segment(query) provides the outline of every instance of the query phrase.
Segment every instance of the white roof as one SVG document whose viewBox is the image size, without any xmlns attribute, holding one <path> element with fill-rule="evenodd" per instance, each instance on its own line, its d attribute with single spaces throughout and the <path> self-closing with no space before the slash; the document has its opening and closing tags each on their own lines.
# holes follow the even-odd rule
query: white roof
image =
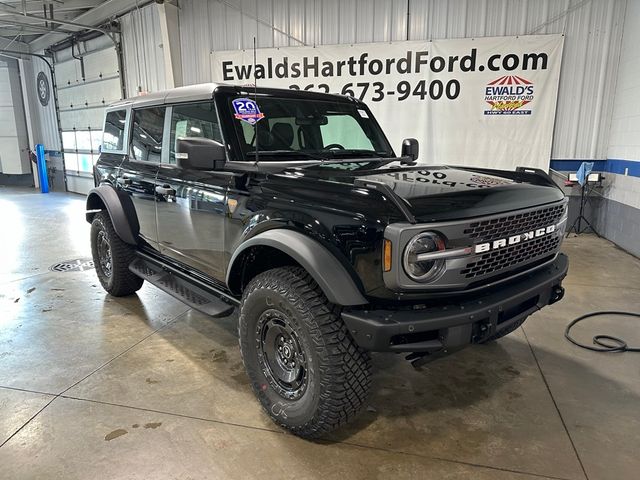
<svg viewBox="0 0 640 480">
<path fill-rule="evenodd" d="M 133 97 L 118 101 L 108 107 L 136 106 L 153 105 L 211 99 L 216 88 L 224 84 L 214 83 L 204 83 L 201 84 L 179 87 L 171 89 Z"/>
</svg>

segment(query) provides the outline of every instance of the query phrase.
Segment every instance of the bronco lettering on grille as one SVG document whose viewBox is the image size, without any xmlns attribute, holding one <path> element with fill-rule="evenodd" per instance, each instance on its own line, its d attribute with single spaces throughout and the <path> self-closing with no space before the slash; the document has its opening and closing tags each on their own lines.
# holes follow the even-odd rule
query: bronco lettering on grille
<svg viewBox="0 0 640 480">
<path fill-rule="evenodd" d="M 475 253 L 483 253 L 513 245 L 553 233 L 556 229 L 556 225 L 551 225 L 549 226 L 526 232 L 521 234 L 510 236 L 506 238 L 498 239 L 491 242 L 482 243 L 475 246 Z"/>
</svg>

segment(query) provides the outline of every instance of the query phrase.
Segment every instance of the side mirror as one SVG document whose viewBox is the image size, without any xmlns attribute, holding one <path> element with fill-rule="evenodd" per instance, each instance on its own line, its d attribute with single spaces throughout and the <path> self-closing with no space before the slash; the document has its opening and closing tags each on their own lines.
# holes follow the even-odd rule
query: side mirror
<svg viewBox="0 0 640 480">
<path fill-rule="evenodd" d="M 419 153 L 419 145 L 418 141 L 414 138 L 407 138 L 402 141 L 401 156 L 404 157 L 409 157 L 411 162 L 413 162 L 417 160 Z"/>
<path fill-rule="evenodd" d="M 197 137 L 178 138 L 176 145 L 176 153 L 175 155 L 177 166 L 184 169 L 205 170 L 215 170 L 222 167 L 226 159 L 226 150 L 224 145 L 212 139 Z"/>
</svg>

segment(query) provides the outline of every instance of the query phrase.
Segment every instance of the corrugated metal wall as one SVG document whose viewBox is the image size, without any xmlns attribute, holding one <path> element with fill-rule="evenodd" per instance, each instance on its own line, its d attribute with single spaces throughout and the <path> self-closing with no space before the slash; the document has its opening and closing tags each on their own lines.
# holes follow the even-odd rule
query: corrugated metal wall
<svg viewBox="0 0 640 480">
<path fill-rule="evenodd" d="M 606 158 L 613 94 L 627 0 L 182 0 L 180 4 L 180 23 L 184 84 L 190 84 L 210 81 L 210 51 L 252 48 L 254 35 L 259 47 L 310 45 L 449 38 L 556 33 L 564 33 L 566 37 L 560 86 L 552 157 L 556 159 L 585 159 Z"/>
<path fill-rule="evenodd" d="M 120 18 L 123 44 L 124 67 L 127 96 L 135 96 L 141 92 L 159 91 L 166 88 L 165 65 L 157 5 L 152 4 L 146 7 L 134 10 Z"/>
<path fill-rule="evenodd" d="M 28 57 L 23 63 L 25 71 L 21 72 L 25 77 L 25 83 L 28 91 L 22 93 L 29 96 L 29 103 L 31 111 L 31 118 L 34 125 L 32 130 L 34 137 L 31 144 L 43 144 L 47 150 L 54 150 L 58 151 L 61 149 L 58 125 L 54 104 L 52 82 L 49 69 L 44 60 L 36 57 Z M 38 99 L 36 80 L 39 72 L 43 72 L 49 81 L 51 92 L 51 96 L 47 106 L 42 106 Z"/>
</svg>

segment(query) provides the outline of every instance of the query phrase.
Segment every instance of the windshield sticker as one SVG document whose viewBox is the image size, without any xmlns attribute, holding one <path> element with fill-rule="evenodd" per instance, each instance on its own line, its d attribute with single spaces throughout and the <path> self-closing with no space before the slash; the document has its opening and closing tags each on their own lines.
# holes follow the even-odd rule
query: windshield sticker
<svg viewBox="0 0 640 480">
<path fill-rule="evenodd" d="M 253 125 L 263 118 L 264 118 L 264 114 L 260 112 L 258 105 L 255 101 L 247 98 L 233 99 L 232 104 L 235 111 L 235 118 Z"/>
<path fill-rule="evenodd" d="M 365 110 L 361 109 L 357 109 L 358 112 L 362 118 L 369 118 L 368 114 Z"/>
</svg>

